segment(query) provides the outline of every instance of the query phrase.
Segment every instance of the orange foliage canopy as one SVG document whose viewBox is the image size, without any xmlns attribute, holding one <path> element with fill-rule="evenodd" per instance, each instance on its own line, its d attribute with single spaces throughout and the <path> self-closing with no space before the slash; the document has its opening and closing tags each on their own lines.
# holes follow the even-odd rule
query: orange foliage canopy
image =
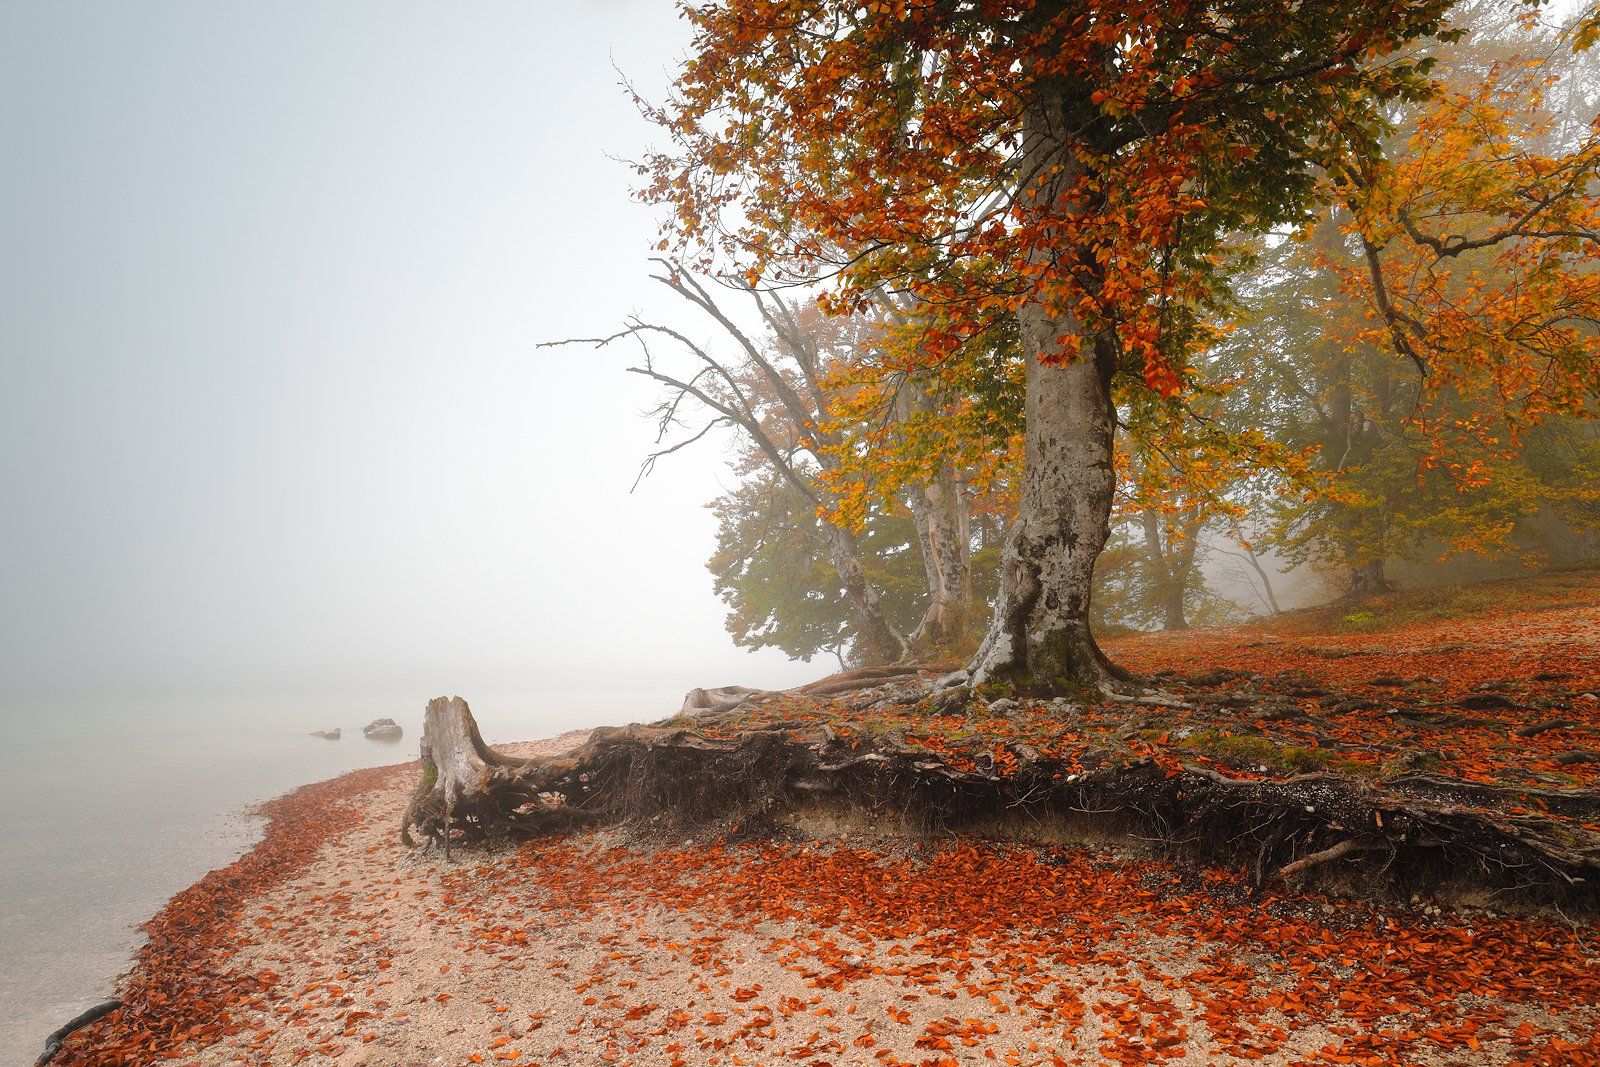
<svg viewBox="0 0 1600 1067">
<path fill-rule="evenodd" d="M 683 8 L 696 34 L 671 102 L 646 109 L 674 143 L 641 163 L 644 198 L 672 206 L 676 229 L 662 245 L 698 246 L 703 265 L 727 256 L 751 278 L 774 271 L 836 280 L 830 307 L 859 310 L 884 289 L 910 293 L 941 316 L 922 353 L 932 363 L 1026 303 L 1046 305 L 1054 318 L 1084 324 L 1038 358 L 1051 362 L 1074 359 L 1088 336 L 1115 336 L 1125 376 L 1166 397 L 1183 391 L 1185 352 L 1206 338 L 1203 312 L 1225 282 L 1230 237 L 1294 218 L 1314 194 L 1308 163 L 1329 167 L 1376 142 L 1376 103 L 1423 90 L 1423 68 L 1401 46 L 1441 28 L 1449 0 L 1366 0 L 1330 5 L 1275 1 L 1118 0 L 1094 4 L 1006 0 L 953 4 L 940 0 L 721 0 Z M 1023 138 L 1025 116 L 1043 100 L 1063 126 L 1046 134 L 1071 146 L 1067 157 L 1035 174 Z"/>
</svg>

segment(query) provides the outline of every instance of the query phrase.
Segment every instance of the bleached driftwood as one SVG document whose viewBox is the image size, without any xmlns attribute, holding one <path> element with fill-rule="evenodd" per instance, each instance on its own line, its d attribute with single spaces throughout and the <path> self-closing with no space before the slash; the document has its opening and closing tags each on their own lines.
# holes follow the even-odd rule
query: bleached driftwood
<svg viewBox="0 0 1600 1067">
<path fill-rule="evenodd" d="M 766 694 L 772 691 L 734 685 L 707 689 L 703 688 L 691 689 L 686 695 L 679 711 L 679 715 L 686 716 L 733 709 L 752 697 Z"/>
<path fill-rule="evenodd" d="M 524 773 L 534 761 L 515 759 L 495 751 L 484 742 L 466 701 L 457 696 L 434 698 L 427 706 L 420 748 L 423 775 L 404 815 L 401 836 L 406 845 L 414 844 L 408 832 L 412 826 L 427 827 L 430 834 L 448 842 L 452 822 L 461 827 L 481 826 L 485 819 L 502 817 L 505 813 L 535 799 L 536 791 Z"/>
</svg>

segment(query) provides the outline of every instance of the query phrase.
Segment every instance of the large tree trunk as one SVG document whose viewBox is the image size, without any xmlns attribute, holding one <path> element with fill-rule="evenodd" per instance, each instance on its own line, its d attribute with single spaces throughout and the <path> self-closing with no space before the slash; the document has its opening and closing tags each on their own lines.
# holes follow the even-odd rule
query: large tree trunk
<svg viewBox="0 0 1600 1067">
<path fill-rule="evenodd" d="M 1109 339 L 1089 331 L 1061 301 L 1036 292 L 1016 312 L 1025 361 L 1025 465 L 1019 510 L 1002 555 L 1001 584 L 991 629 L 972 666 L 973 685 L 1008 683 L 1023 691 L 1037 692 L 1110 687 L 1130 677 L 1110 663 L 1093 640 L 1089 615 L 1094 565 L 1107 539 L 1115 482 L 1113 462 L 1115 415 L 1110 392 L 1116 357 Z M 1045 95 L 1025 116 L 1022 200 L 1040 215 L 1058 217 L 1062 199 L 1073 192 L 1079 172 L 1075 153 L 1064 138 L 1065 120 L 1059 99 Z M 1029 255 L 1040 264 L 1073 253 L 1042 243 Z M 1079 338 L 1079 351 L 1070 362 L 1059 362 L 1063 335 Z"/>
<path fill-rule="evenodd" d="M 1395 591 L 1395 585 L 1386 577 L 1384 560 L 1380 558 L 1352 564 L 1350 568 L 1350 579 L 1345 598 L 1355 600 Z"/>
<path fill-rule="evenodd" d="M 1163 604 L 1163 629 L 1169 631 L 1180 631 L 1188 628 L 1185 610 L 1185 595 L 1182 587 L 1169 587 L 1164 591 Z"/>
<path fill-rule="evenodd" d="M 971 613 L 972 587 L 970 555 L 970 531 L 966 501 L 953 472 L 944 466 L 926 485 L 913 493 L 911 508 L 916 522 L 928 586 L 928 601 L 923 617 L 910 639 L 911 648 L 919 651 L 954 646 L 965 638 Z"/>
<path fill-rule="evenodd" d="M 855 659 L 862 664 L 890 663 L 901 659 L 908 653 L 906 640 L 888 619 L 875 587 L 868 578 L 855 539 L 846 531 L 825 522 L 831 558 L 857 617 L 857 638 L 854 649 Z"/>
<path fill-rule="evenodd" d="M 1089 356 L 1063 366 L 1041 364 L 1032 353 L 1053 350 L 1053 339 L 1064 323 L 1024 311 L 1023 336 L 1031 354 L 1027 370 L 1025 467 L 1020 508 L 1002 554 L 1001 585 L 991 629 L 973 665 L 973 683 L 1008 682 L 1027 692 L 1108 686 L 1127 676 L 1110 664 L 1093 640 L 1089 619 L 1093 566 L 1107 539 L 1114 483 L 1112 456 L 1114 426 L 1106 360 Z"/>
<path fill-rule="evenodd" d="M 1025 401 L 1025 465 L 1019 510 L 1002 553 L 1001 584 L 991 628 L 972 666 L 973 684 L 1007 683 L 1029 692 L 1112 687 L 1130 676 L 1112 665 L 1093 641 L 1089 613 L 1094 565 L 1108 537 L 1115 481 L 1113 462 L 1115 414 L 1110 393 L 1116 355 L 1110 339 L 1090 330 L 1059 300 L 1037 291 L 1017 310 L 1019 333 L 1026 364 Z M 1066 140 L 1067 125 L 1060 97 L 1045 91 L 1024 115 L 1021 201 L 1039 218 L 1058 218 L 1081 173 L 1075 148 Z M 1045 239 L 1029 255 L 1041 267 L 1057 257 L 1074 257 L 1077 250 L 1056 248 Z M 1078 338 L 1078 352 L 1070 362 L 1059 363 L 1062 336 Z"/>
</svg>

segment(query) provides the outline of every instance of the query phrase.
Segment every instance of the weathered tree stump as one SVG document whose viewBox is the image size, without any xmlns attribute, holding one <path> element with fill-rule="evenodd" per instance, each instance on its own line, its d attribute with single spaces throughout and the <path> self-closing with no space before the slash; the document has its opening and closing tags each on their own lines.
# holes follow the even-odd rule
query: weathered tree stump
<svg viewBox="0 0 1600 1067">
<path fill-rule="evenodd" d="M 423 773 L 402 820 L 401 838 L 408 845 L 415 844 L 409 832 L 413 827 L 447 847 L 452 836 L 470 839 L 478 837 L 523 806 L 536 801 L 537 788 L 528 772 L 537 761 L 512 759 L 490 748 L 483 740 L 465 699 L 436 697 L 427 706 L 420 748 Z"/>
<path fill-rule="evenodd" d="M 663 745 L 669 752 L 679 748 L 723 749 L 737 746 L 713 743 L 674 725 L 657 724 L 595 729 L 586 744 L 564 755 L 519 759 L 506 756 L 485 744 L 465 699 L 436 697 L 427 706 L 420 750 L 423 774 L 403 816 L 401 838 L 407 846 L 416 845 L 411 830 L 440 845 L 478 840 L 496 829 L 548 829 L 611 815 L 623 791 L 616 788 L 623 779 L 653 791 L 635 756 Z M 734 715 L 747 700 L 784 695 L 815 697 L 879 691 L 879 687 L 907 684 L 932 690 L 931 675 L 949 667 L 906 664 L 847 671 L 788 691 L 771 691 L 739 686 L 691 690 L 677 716 L 704 725 Z M 731 763 L 743 765 L 744 753 Z"/>
</svg>

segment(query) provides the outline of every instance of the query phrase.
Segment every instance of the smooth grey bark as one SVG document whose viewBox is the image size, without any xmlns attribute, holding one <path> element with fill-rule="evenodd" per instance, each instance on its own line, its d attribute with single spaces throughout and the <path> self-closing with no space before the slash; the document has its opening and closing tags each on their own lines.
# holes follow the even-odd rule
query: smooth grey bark
<svg viewBox="0 0 1600 1067">
<path fill-rule="evenodd" d="M 829 546 L 831 561 L 858 618 L 856 643 L 853 651 L 857 661 L 864 664 L 893 663 L 907 654 L 907 642 L 889 620 L 884 610 L 876 588 L 866 574 L 860 549 L 854 537 L 840 527 L 830 524 L 824 524 Z"/>
<path fill-rule="evenodd" d="M 1115 362 L 1111 340 L 1090 331 L 1071 312 L 1033 296 L 1017 312 L 1021 344 L 1026 360 L 1025 405 L 1025 457 L 1019 510 L 1003 550 L 1000 587 L 991 628 L 970 669 L 974 685 L 1007 684 L 1032 692 L 1088 687 L 1111 688 L 1131 677 L 1112 665 L 1096 645 L 1090 629 L 1089 613 L 1094 565 L 1107 539 L 1115 482 L 1113 462 L 1115 414 L 1110 391 Z M 1059 213 L 1058 201 L 1077 182 L 1078 164 L 1063 135 L 1065 122 L 1060 101 L 1047 94 L 1025 113 L 1021 199 L 1037 213 L 1049 217 Z M 1076 336 L 1082 342 L 1078 356 L 1068 363 L 1042 363 L 1060 352 L 1059 336 Z M 1029 258 L 1042 264 L 1063 250 L 1036 246 Z"/>
<path fill-rule="evenodd" d="M 925 613 L 909 639 L 912 648 L 919 651 L 957 645 L 966 635 L 972 611 L 971 532 L 966 498 L 954 473 L 945 465 L 925 485 L 912 491 L 910 506 L 918 532 L 928 591 Z"/>
<path fill-rule="evenodd" d="M 1048 366 L 1031 357 L 1027 371 L 1025 468 L 1019 512 L 1002 553 L 1001 586 L 990 630 L 972 668 L 974 684 L 1008 681 L 1025 690 L 1051 690 L 1085 685 L 1106 686 L 1126 678 L 1100 651 L 1091 633 L 1089 618 L 1094 563 L 1106 543 L 1114 483 L 1112 462 L 1113 418 L 1106 359 L 1091 356 L 1063 366 Z M 1059 329 L 1060 320 L 1029 321 L 1024 315 L 1023 338 L 1032 351 L 1039 332 Z"/>
</svg>

